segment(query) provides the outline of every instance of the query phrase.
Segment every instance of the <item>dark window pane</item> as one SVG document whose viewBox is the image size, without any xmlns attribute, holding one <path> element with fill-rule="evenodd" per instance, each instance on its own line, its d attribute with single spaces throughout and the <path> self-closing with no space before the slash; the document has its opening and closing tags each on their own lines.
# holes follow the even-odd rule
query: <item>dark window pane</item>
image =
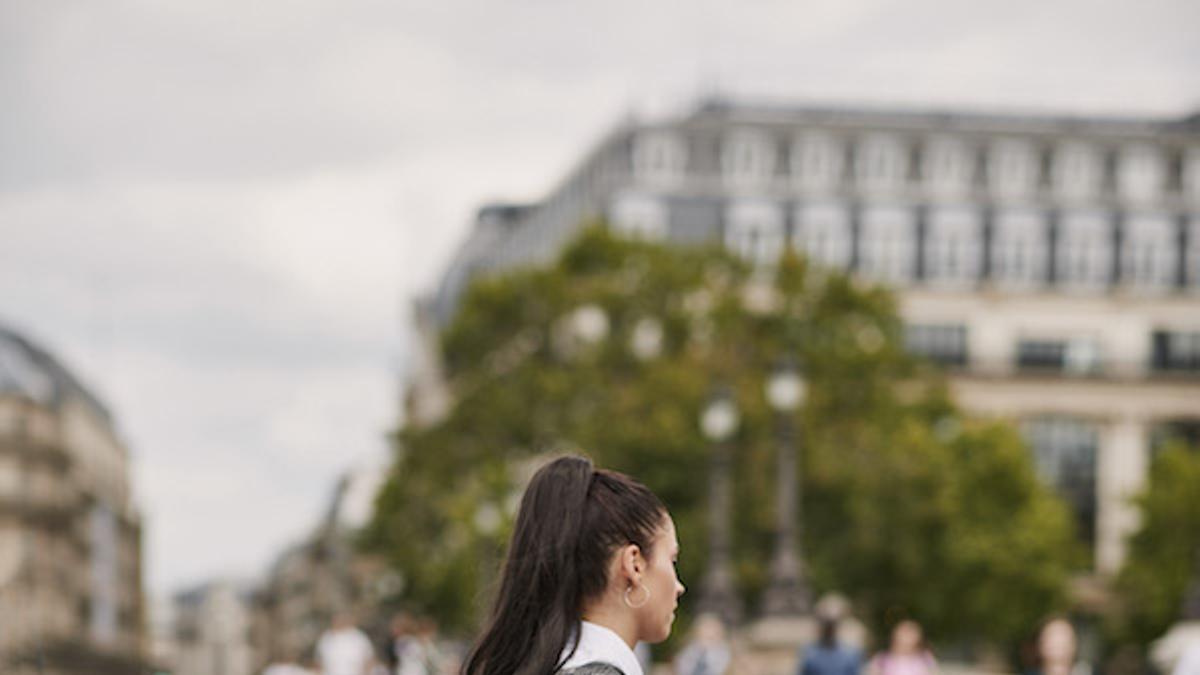
<svg viewBox="0 0 1200 675">
<path fill-rule="evenodd" d="M 909 351 L 944 366 L 953 367 L 965 366 L 968 361 L 966 327 L 960 324 L 912 324 L 906 327 L 906 345 Z"/>
<path fill-rule="evenodd" d="M 1152 338 L 1153 353 L 1151 366 L 1154 370 L 1165 372 L 1200 372 L 1200 332 L 1170 331 L 1154 331 Z"/>
<path fill-rule="evenodd" d="M 1098 435 L 1094 426 L 1084 420 L 1062 417 L 1041 417 L 1024 422 L 1023 430 L 1033 452 L 1036 467 L 1041 478 L 1055 488 L 1073 509 L 1081 536 L 1089 545 L 1095 542 L 1096 498 L 1096 465 L 1098 445 Z"/>
</svg>

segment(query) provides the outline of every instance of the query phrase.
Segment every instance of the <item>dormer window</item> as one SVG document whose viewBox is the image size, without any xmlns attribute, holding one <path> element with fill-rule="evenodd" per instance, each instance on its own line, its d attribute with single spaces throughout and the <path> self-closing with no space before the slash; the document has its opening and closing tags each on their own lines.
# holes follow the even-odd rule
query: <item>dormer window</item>
<svg viewBox="0 0 1200 675">
<path fill-rule="evenodd" d="M 940 195 L 962 195 L 970 190 L 973 174 L 973 159 L 969 147 L 960 140 L 951 138 L 935 138 L 927 144 L 922 161 L 922 174 L 927 187 L 932 193 Z"/>
<path fill-rule="evenodd" d="M 1118 187 L 1122 197 L 1135 202 L 1145 202 L 1153 200 L 1160 196 L 1165 183 L 1166 173 L 1165 159 L 1157 148 L 1147 145 L 1132 145 L 1121 150 L 1118 161 Z"/>
<path fill-rule="evenodd" d="M 1103 176 L 1103 157 L 1096 147 L 1080 142 L 1067 142 L 1057 148 L 1052 162 L 1053 182 L 1056 193 L 1062 197 L 1069 199 L 1088 199 L 1097 195 L 1101 187 Z"/>
<path fill-rule="evenodd" d="M 1194 203 L 1200 203 L 1200 145 L 1189 149 L 1183 154 L 1182 179 L 1182 189 L 1185 197 Z"/>
<path fill-rule="evenodd" d="M 990 189 L 998 196 L 1004 198 L 1020 198 L 1030 196 L 1034 191 L 1038 178 L 1038 163 L 1035 150 L 1030 143 L 1013 139 L 996 142 L 991 149 L 988 159 L 988 174 Z"/>
<path fill-rule="evenodd" d="M 844 146 L 835 136 L 819 132 L 809 132 L 797 138 L 792 147 L 791 170 L 795 184 L 802 189 L 818 191 L 836 189 L 839 185 L 844 172 Z"/>
<path fill-rule="evenodd" d="M 721 157 L 722 174 L 729 185 L 736 187 L 758 187 L 767 185 L 773 176 L 776 163 L 776 149 L 770 136 L 763 132 L 752 130 L 740 130 L 732 133 L 726 140 L 722 148 Z"/>
<path fill-rule="evenodd" d="M 677 133 L 660 130 L 642 132 L 634 138 L 632 151 L 634 176 L 637 181 L 658 185 L 672 185 L 682 181 L 686 174 L 688 147 L 685 139 Z"/>
<path fill-rule="evenodd" d="M 896 190 L 903 186 L 907 176 L 908 156 L 907 144 L 900 139 L 890 135 L 874 135 L 866 138 L 859 144 L 856 159 L 855 173 L 860 185 L 869 191 L 888 192 Z"/>
</svg>

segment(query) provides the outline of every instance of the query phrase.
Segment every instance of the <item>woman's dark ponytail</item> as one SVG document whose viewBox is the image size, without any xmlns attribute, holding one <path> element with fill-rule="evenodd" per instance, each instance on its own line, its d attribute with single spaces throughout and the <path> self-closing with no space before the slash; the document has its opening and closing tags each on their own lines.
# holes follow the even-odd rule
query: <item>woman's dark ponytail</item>
<svg viewBox="0 0 1200 675">
<path fill-rule="evenodd" d="M 634 542 L 649 556 L 651 542 L 666 512 L 661 502 L 643 485 L 620 473 L 594 469 L 589 459 L 570 455 L 550 462 L 535 474 L 522 498 L 492 615 L 465 664 L 463 675 L 551 675 L 564 663 L 564 649 L 577 630 L 584 602 L 605 590 L 608 562 L 614 548 Z"/>
</svg>

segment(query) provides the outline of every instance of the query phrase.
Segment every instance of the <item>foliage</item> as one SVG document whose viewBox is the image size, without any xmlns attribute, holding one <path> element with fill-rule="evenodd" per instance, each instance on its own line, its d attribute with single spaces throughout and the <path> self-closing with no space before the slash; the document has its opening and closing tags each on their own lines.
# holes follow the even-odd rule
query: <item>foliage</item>
<svg viewBox="0 0 1200 675">
<path fill-rule="evenodd" d="M 475 282 L 443 339 L 445 363 L 457 403 L 444 421 L 398 433 L 396 462 L 364 540 L 368 547 L 386 553 L 408 581 L 403 600 L 461 630 L 473 628 L 496 572 L 520 488 L 537 456 L 567 449 L 583 449 L 601 465 L 630 473 L 654 489 L 672 509 L 681 544 L 680 576 L 693 586 L 684 598 L 685 613 L 698 600 L 706 549 L 706 475 L 711 448 L 698 429 L 698 415 L 716 383 L 732 388 L 742 415 L 735 443 L 735 562 L 739 586 L 752 610 L 766 584 L 775 516 L 776 421 L 763 392 L 764 380 L 782 356 L 797 356 L 804 367 L 808 397 L 797 418 L 800 448 L 802 544 L 808 575 L 818 592 L 836 589 L 848 595 L 876 630 L 901 615 L 919 618 L 934 637 L 1011 641 L 1061 602 L 1073 544 L 1066 508 L 1035 477 L 1024 445 L 1008 426 L 968 420 L 954 408 L 936 371 L 906 355 L 893 297 L 883 289 L 858 285 L 844 275 L 817 270 L 788 253 L 768 278 L 718 249 L 672 248 L 620 239 L 593 227 L 570 246 L 555 266 L 517 271 Z M 662 327 L 658 355 L 639 358 L 630 344 L 648 323 Z M 590 309 L 591 328 L 577 331 L 581 308 L 602 308 L 607 330 L 601 330 Z"/>
<path fill-rule="evenodd" d="M 1117 641 L 1146 645 L 1165 634 L 1172 623 L 1179 619 L 1183 598 L 1200 552 L 1200 450 L 1177 442 L 1162 451 L 1153 461 L 1145 490 L 1136 500 L 1141 512 L 1142 527 L 1129 541 L 1128 557 L 1115 583 L 1122 607 L 1108 627 Z"/>
</svg>

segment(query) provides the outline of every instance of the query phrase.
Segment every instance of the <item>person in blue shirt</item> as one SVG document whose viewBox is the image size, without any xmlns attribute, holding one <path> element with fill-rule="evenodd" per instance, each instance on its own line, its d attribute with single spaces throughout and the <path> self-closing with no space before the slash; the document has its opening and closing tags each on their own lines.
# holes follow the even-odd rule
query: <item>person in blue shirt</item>
<svg viewBox="0 0 1200 675">
<path fill-rule="evenodd" d="M 808 646 L 804 651 L 803 657 L 797 670 L 797 675 L 858 675 L 861 668 L 861 654 L 858 649 L 839 644 L 837 634 L 837 620 L 830 617 L 822 617 L 819 626 L 819 638 L 817 642 Z"/>
</svg>

